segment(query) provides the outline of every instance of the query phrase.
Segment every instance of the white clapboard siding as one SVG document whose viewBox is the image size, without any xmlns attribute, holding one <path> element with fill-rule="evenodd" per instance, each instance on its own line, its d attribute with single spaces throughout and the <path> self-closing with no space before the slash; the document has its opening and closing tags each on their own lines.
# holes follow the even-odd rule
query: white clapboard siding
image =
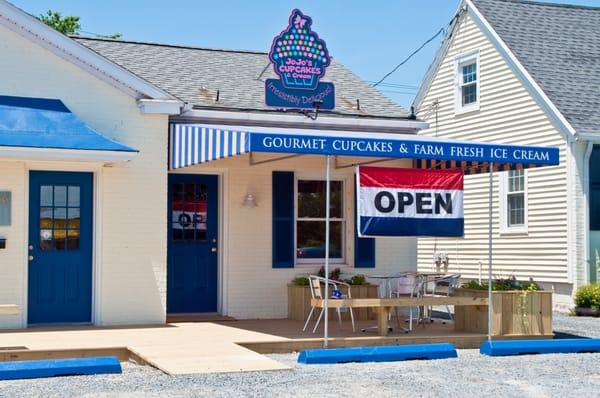
<svg viewBox="0 0 600 398">
<path fill-rule="evenodd" d="M 465 15 L 445 57 L 436 73 L 420 107 L 425 110 L 438 100 L 437 125 L 435 112 L 424 112 L 418 115 L 431 124 L 422 134 L 454 139 L 486 141 L 511 144 L 556 146 L 560 148 L 560 166 L 528 171 L 528 235 L 501 235 L 499 229 L 499 172 L 494 176 L 493 231 L 493 264 L 495 276 L 502 277 L 513 275 L 521 279 L 532 277 L 538 281 L 553 282 L 570 282 L 567 261 L 567 237 L 566 146 L 562 134 L 552 123 L 491 43 L 471 18 Z M 483 276 L 487 276 L 488 236 L 488 175 L 465 176 L 465 239 L 419 239 L 418 250 L 418 268 L 424 271 L 433 269 L 433 252 L 438 251 L 447 251 L 450 259 L 450 270 L 459 272 L 466 278 L 478 278 L 480 274 L 480 263 L 483 267 Z M 458 54 L 479 49 L 480 67 L 480 111 L 455 116 L 454 104 L 455 58 Z"/>
</svg>

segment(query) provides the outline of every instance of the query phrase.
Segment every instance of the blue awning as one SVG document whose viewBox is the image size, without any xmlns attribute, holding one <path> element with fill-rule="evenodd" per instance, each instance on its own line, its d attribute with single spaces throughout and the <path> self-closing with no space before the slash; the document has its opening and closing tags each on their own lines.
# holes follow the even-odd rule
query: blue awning
<svg viewBox="0 0 600 398">
<path fill-rule="evenodd" d="M 170 154 L 169 165 L 172 170 L 252 152 L 372 157 L 383 158 L 413 159 L 413 167 L 433 169 L 461 169 L 468 173 L 481 173 L 489 171 L 489 163 L 493 162 L 495 171 L 504 170 L 559 165 L 559 149 L 554 147 L 520 146 L 462 141 L 456 141 L 424 136 L 388 133 L 371 133 L 324 131 L 320 132 L 273 129 L 257 131 L 242 127 L 175 123 L 170 125 Z"/>
<path fill-rule="evenodd" d="M 89 151 L 138 152 L 134 149 L 119 143 L 102 135 L 89 127 L 75 115 L 59 99 L 32 98 L 26 97 L 0 96 L 0 147 L 23 148 L 34 148 Z"/>
</svg>

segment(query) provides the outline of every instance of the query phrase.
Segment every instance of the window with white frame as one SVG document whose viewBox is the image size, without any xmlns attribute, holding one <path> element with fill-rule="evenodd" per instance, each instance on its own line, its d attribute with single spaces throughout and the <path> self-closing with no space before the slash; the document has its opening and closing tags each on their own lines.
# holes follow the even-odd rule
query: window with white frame
<svg viewBox="0 0 600 398">
<path fill-rule="evenodd" d="M 469 53 L 460 55 L 456 58 L 456 88 L 455 103 L 457 111 L 465 111 L 474 110 L 479 108 L 479 56 L 478 52 Z"/>
<path fill-rule="evenodd" d="M 503 189 L 502 196 L 503 206 L 501 218 L 503 230 L 508 232 L 512 231 L 525 232 L 527 225 L 527 201 L 526 174 L 524 169 L 519 170 L 511 170 L 504 173 Z"/>
<path fill-rule="evenodd" d="M 324 261 L 325 253 L 326 182 L 322 180 L 312 180 L 298 179 L 296 190 L 296 259 L 298 263 L 312 263 Z M 330 181 L 330 236 L 329 255 L 332 262 L 343 263 L 344 255 L 344 239 L 346 225 L 344 207 L 344 181 Z"/>
</svg>

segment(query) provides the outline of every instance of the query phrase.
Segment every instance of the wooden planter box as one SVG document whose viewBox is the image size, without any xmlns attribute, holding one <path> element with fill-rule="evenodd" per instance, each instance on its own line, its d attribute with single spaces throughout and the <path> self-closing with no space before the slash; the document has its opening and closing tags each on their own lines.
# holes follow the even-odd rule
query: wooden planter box
<svg viewBox="0 0 600 398">
<path fill-rule="evenodd" d="M 305 321 L 311 308 L 310 304 L 311 296 L 309 286 L 297 286 L 292 284 L 288 284 L 288 319 L 294 320 Z M 352 298 L 379 298 L 378 285 L 353 285 L 351 289 Z M 355 320 L 375 320 L 376 316 L 375 312 L 369 308 L 354 308 L 353 312 Z M 338 319 L 335 310 L 329 309 L 329 319 Z M 342 320 L 350 320 L 349 313 L 346 309 L 346 312 L 342 312 Z M 320 309 L 316 309 L 313 315 L 313 321 L 317 319 Z M 345 293 L 343 286 L 342 291 Z"/>
<path fill-rule="evenodd" d="M 552 327 L 552 291 L 493 291 L 492 296 L 493 323 L 492 336 L 551 336 L 553 332 Z M 488 321 L 488 305 L 484 306 L 455 307 L 455 327 L 457 331 L 487 333 Z M 487 291 L 460 288 L 455 291 L 455 296 L 488 297 Z"/>
</svg>

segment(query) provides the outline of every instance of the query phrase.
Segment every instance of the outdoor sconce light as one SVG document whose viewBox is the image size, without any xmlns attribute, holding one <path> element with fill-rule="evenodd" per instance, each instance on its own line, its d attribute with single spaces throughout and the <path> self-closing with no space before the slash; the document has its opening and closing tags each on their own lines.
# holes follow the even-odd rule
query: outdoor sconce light
<svg viewBox="0 0 600 398">
<path fill-rule="evenodd" d="M 253 194 L 249 193 L 247 193 L 244 199 L 243 204 L 244 207 L 250 209 L 256 207 L 257 207 L 257 205 L 256 200 Z"/>
</svg>

